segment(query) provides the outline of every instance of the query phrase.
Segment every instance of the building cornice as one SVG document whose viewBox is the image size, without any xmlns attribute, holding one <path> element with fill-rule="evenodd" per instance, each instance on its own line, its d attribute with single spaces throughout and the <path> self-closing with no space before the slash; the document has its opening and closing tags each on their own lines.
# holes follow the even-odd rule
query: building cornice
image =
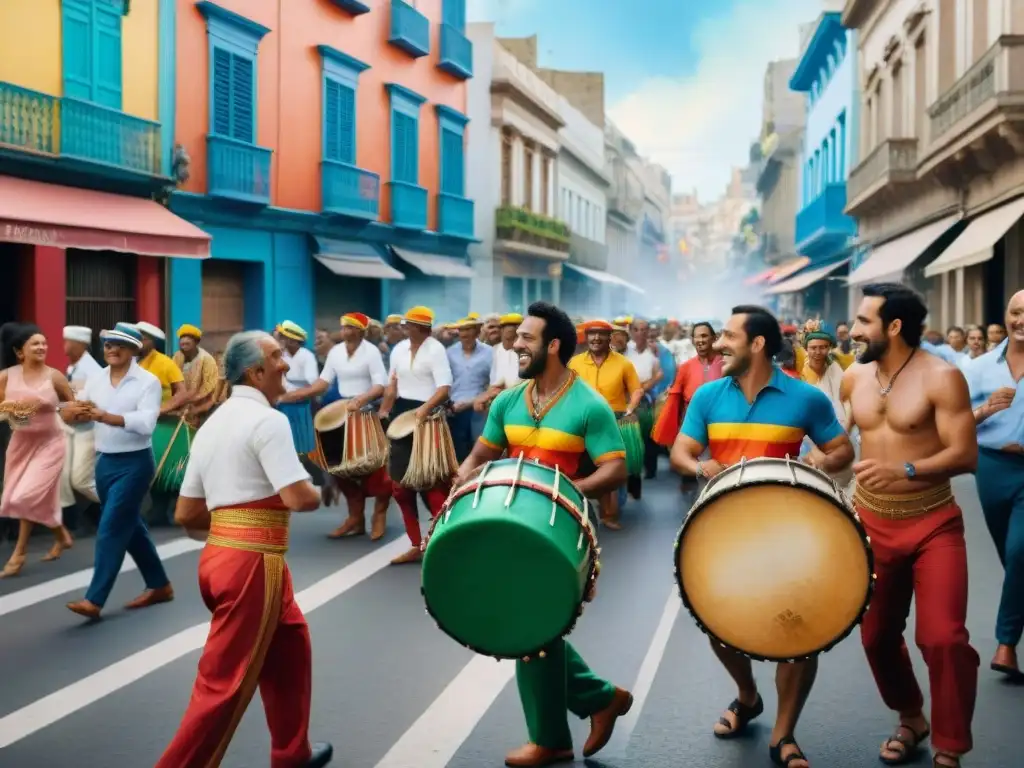
<svg viewBox="0 0 1024 768">
<path fill-rule="evenodd" d="M 506 80 L 494 80 L 491 85 L 491 96 L 501 96 L 506 97 L 528 110 L 533 115 L 550 128 L 557 130 L 564 127 L 565 123 L 557 112 L 538 102 L 534 99 L 512 79 Z"/>
<path fill-rule="evenodd" d="M 841 15 L 841 21 L 843 26 L 849 29 L 859 29 L 868 19 L 880 1 L 885 3 L 889 0 L 847 0 L 843 8 Z"/>
</svg>

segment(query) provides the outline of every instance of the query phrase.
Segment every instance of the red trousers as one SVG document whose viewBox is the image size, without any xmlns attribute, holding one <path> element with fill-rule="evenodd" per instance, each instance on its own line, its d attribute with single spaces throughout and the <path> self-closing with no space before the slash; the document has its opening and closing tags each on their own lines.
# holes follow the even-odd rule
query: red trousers
<svg viewBox="0 0 1024 768">
<path fill-rule="evenodd" d="M 902 520 L 886 519 L 858 505 L 858 512 L 871 540 L 877 578 L 873 599 L 861 625 L 863 645 L 878 688 L 886 705 L 895 712 L 912 713 L 923 708 L 923 696 L 913 671 L 904 635 L 912 599 L 916 600 L 916 642 L 928 669 L 932 705 L 931 720 L 931 742 L 936 749 L 963 755 L 972 748 L 971 726 L 977 689 L 979 656 L 970 644 L 966 625 L 968 576 L 964 527 L 960 508 L 953 502 L 926 514 Z"/>
<path fill-rule="evenodd" d="M 392 482 L 385 466 L 365 478 L 353 479 L 336 479 L 338 487 L 348 503 L 350 513 L 358 515 L 364 513 L 366 498 L 372 498 L 389 497 L 393 495 Z"/>
<path fill-rule="evenodd" d="M 422 537 L 417 506 L 416 492 L 394 482 L 392 494 L 401 511 L 407 534 L 413 546 L 418 548 L 422 541 Z M 421 492 L 432 519 L 438 516 L 450 492 L 450 482 Z"/>
<path fill-rule="evenodd" d="M 192 696 L 179 729 L 155 768 L 218 768 L 236 729 L 255 692 L 259 688 L 271 737 L 271 768 L 297 768 L 306 764 L 312 755 L 308 737 L 311 691 L 311 649 L 308 625 L 294 598 L 291 576 L 282 555 L 258 553 L 207 544 L 199 562 L 200 593 L 212 616 L 210 632 L 200 660 Z"/>
</svg>

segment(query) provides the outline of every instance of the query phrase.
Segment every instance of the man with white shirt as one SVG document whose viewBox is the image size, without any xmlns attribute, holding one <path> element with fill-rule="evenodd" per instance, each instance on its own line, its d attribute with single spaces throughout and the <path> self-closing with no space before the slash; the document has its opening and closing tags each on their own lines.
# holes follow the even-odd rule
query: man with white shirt
<svg viewBox="0 0 1024 768">
<path fill-rule="evenodd" d="M 60 489 L 60 503 L 63 508 L 73 507 L 76 502 L 76 492 L 93 503 L 98 503 L 95 479 L 95 465 L 96 461 L 93 423 L 89 421 L 73 424 L 66 424 L 67 446 L 65 461 L 62 471 Z M 69 361 L 66 373 L 72 389 L 77 394 L 83 391 L 87 378 L 103 370 L 89 351 L 93 336 L 92 329 L 84 326 L 67 326 L 63 329 L 64 349 Z"/>
<path fill-rule="evenodd" d="M 292 321 L 286 320 L 277 325 L 276 331 L 281 343 L 283 359 L 288 366 L 284 381 L 285 392 L 289 393 L 314 384 L 317 380 L 319 373 L 315 354 L 306 346 L 307 334 L 305 330 Z M 313 425 L 311 404 L 307 401 L 290 402 L 286 399 L 277 404 L 277 408 L 285 414 L 289 421 L 295 446 L 297 453 L 304 456 L 315 450 L 315 435 Z"/>
<path fill-rule="evenodd" d="M 380 349 L 364 338 L 371 319 L 363 313 L 349 313 L 341 317 L 341 334 L 343 341 L 330 349 L 318 379 L 310 385 L 290 392 L 281 397 L 281 402 L 288 403 L 306 401 L 324 394 L 335 383 L 342 399 L 348 399 L 349 411 L 359 411 L 382 397 L 388 380 Z M 387 512 L 392 494 L 391 482 L 385 466 L 363 479 L 343 479 L 326 476 L 325 482 L 336 484 L 346 498 L 349 517 L 328 537 L 333 539 L 366 534 L 365 503 L 368 495 L 376 499 L 372 521 L 371 540 L 379 540 L 385 532 Z"/>
<path fill-rule="evenodd" d="M 98 619 L 122 565 L 126 552 L 134 559 L 147 590 L 125 606 L 131 610 L 173 600 L 174 593 L 141 514 L 141 505 L 154 477 L 155 463 L 152 448 L 152 436 L 161 408 L 162 388 L 159 379 L 136 364 L 135 355 L 143 348 L 142 335 L 134 325 L 119 322 L 113 330 L 104 330 L 100 334 L 108 367 L 87 380 L 79 398 L 92 404 L 85 415 L 93 423 L 97 457 L 95 471 L 98 496 L 102 507 L 95 547 L 94 573 L 85 599 L 67 604 L 70 611 L 90 619 Z"/>
<path fill-rule="evenodd" d="M 474 408 L 479 412 L 485 411 L 501 391 L 517 386 L 522 381 L 519 377 L 519 356 L 513 348 L 518 328 L 524 317 L 518 313 L 509 313 L 499 317 L 500 329 L 500 343 L 493 346 L 493 352 L 489 383 L 489 387 L 474 403 Z"/>
<path fill-rule="evenodd" d="M 288 544 L 290 513 L 316 511 L 321 499 L 292 446 L 289 421 L 272 404 L 284 393 L 283 374 L 289 369 L 274 338 L 261 330 L 235 334 L 229 341 L 224 356 L 225 378 L 232 387 L 231 395 L 198 431 L 179 496 L 174 519 L 194 538 L 207 539 L 199 564 L 200 592 L 212 615 L 210 631 L 199 664 L 192 696 L 176 735 L 157 764 L 157 768 L 219 766 L 244 712 L 258 687 L 270 732 L 272 768 L 320 768 L 331 761 L 334 749 L 327 743 L 311 745 L 308 736 L 312 682 L 311 642 L 307 623 L 295 599 L 291 576 L 284 558 Z"/>
<path fill-rule="evenodd" d="M 407 337 L 393 348 L 390 360 L 389 383 L 379 412 L 382 419 L 414 410 L 418 421 L 424 421 L 433 409 L 445 404 L 449 399 L 453 378 L 445 346 L 431 335 L 435 315 L 428 307 L 418 306 L 410 309 L 402 319 Z M 401 511 L 411 546 L 410 550 L 394 559 L 392 565 L 419 562 L 422 558 L 420 547 L 422 539 L 417 508 L 415 491 L 393 482 L 393 496 Z M 432 518 L 438 514 L 447 498 L 450 483 L 445 482 L 423 493 Z"/>
<path fill-rule="evenodd" d="M 654 425 L 652 392 L 664 376 L 657 353 L 649 342 L 649 323 L 646 319 L 636 318 L 630 328 L 631 339 L 625 356 L 632 362 L 643 387 L 644 397 L 637 411 L 644 442 L 644 479 L 652 479 L 656 476 L 658 457 L 658 446 L 653 441 L 651 434 Z"/>
</svg>

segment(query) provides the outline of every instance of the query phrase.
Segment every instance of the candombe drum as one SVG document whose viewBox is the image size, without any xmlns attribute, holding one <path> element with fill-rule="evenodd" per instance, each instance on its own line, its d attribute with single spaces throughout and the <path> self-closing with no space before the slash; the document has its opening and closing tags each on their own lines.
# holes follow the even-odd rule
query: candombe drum
<svg viewBox="0 0 1024 768">
<path fill-rule="evenodd" d="M 632 414 L 624 416 L 618 420 L 620 432 L 624 443 L 626 455 L 627 475 L 632 476 L 640 475 L 643 471 L 644 452 L 645 448 L 642 429 L 637 414 Z"/>
<path fill-rule="evenodd" d="M 459 465 L 443 407 L 438 407 L 421 423 L 417 422 L 415 411 L 407 411 L 394 418 L 390 423 L 387 432 L 387 437 L 390 442 L 390 455 L 388 461 L 388 474 L 395 483 L 418 491 L 429 489 L 449 480 L 456 472 Z"/>
<path fill-rule="evenodd" d="M 428 533 L 422 567 L 422 591 L 428 612 L 444 632 L 461 644 L 481 654 L 504 659 L 529 659 L 557 639 L 570 633 L 583 609 L 584 600 L 599 572 L 597 538 L 589 516 L 588 501 L 561 470 L 519 458 L 489 462 L 476 477 L 454 491 Z"/>
<path fill-rule="evenodd" d="M 349 411 L 349 400 L 339 400 L 322 408 L 313 416 L 316 447 L 311 457 L 318 466 L 339 478 L 359 478 L 367 476 L 384 466 L 388 458 L 388 443 L 377 415 L 370 410 Z"/>
<path fill-rule="evenodd" d="M 868 538 L 853 507 L 836 483 L 824 473 L 792 459 L 763 459 L 743 461 L 724 470 L 706 486 L 680 528 L 675 551 L 675 573 L 683 602 L 701 629 L 714 640 L 755 660 L 794 661 L 809 658 L 835 647 L 860 622 L 870 602 L 874 581 L 874 562 Z"/>
</svg>

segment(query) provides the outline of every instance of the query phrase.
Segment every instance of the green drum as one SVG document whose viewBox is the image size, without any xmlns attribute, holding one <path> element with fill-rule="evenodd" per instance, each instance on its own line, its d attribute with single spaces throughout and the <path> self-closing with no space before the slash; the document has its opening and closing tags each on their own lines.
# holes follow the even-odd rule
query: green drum
<svg viewBox="0 0 1024 768">
<path fill-rule="evenodd" d="M 195 433 L 194 429 L 178 417 L 163 417 L 158 420 L 152 436 L 152 446 L 157 471 L 151 488 L 157 492 L 174 493 L 180 490 L 188 460 L 191 443 Z"/>
<path fill-rule="evenodd" d="M 637 416 L 634 414 L 619 420 L 620 432 L 624 442 L 626 455 L 627 476 L 641 475 L 643 471 L 644 448 L 643 432 Z"/>
<path fill-rule="evenodd" d="M 597 538 L 588 513 L 588 502 L 566 475 L 556 469 L 520 458 L 489 462 L 475 478 L 455 490 L 428 533 L 422 567 L 422 591 L 428 612 L 446 634 L 477 653 L 501 659 L 528 659 L 573 629 L 599 571 Z"/>
</svg>

